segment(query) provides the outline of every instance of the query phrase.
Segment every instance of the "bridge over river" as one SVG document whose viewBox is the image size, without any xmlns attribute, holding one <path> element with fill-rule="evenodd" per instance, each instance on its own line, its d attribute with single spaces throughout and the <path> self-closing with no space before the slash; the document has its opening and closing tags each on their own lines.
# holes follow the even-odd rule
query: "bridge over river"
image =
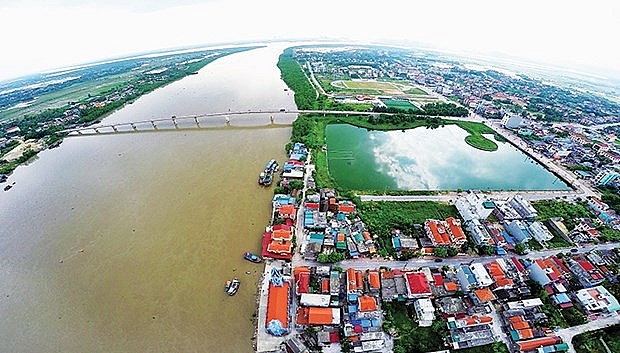
<svg viewBox="0 0 620 353">
<path fill-rule="evenodd" d="M 263 110 L 233 111 L 184 116 L 173 116 L 165 118 L 156 118 L 145 120 L 107 124 L 98 124 L 89 126 L 72 128 L 62 131 L 69 133 L 69 136 L 140 132 L 151 131 L 161 131 L 179 129 L 194 129 L 219 127 L 228 125 L 245 126 L 284 125 L 290 125 L 296 119 L 298 114 L 303 114 L 310 113 L 328 115 L 355 115 L 376 116 L 385 113 L 350 111 L 310 110 L 288 110 L 281 109 L 277 110 Z M 243 119 L 250 116 L 252 116 L 252 119 Z M 256 118 L 257 115 L 264 118 Z"/>
</svg>

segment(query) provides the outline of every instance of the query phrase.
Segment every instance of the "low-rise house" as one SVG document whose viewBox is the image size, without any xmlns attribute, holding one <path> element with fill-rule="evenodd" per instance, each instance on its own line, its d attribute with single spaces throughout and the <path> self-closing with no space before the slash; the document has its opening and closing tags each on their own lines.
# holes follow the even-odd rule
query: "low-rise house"
<svg viewBox="0 0 620 353">
<path fill-rule="evenodd" d="M 528 226 L 531 236 L 535 239 L 540 243 L 544 244 L 545 243 L 553 238 L 553 236 L 546 226 L 540 222 L 536 221 L 531 223 Z"/>
<path fill-rule="evenodd" d="M 418 318 L 419 326 L 423 327 L 427 327 L 431 326 L 435 317 L 435 309 L 433 305 L 431 300 L 427 298 L 422 298 L 414 301 L 414 308 Z"/>
<path fill-rule="evenodd" d="M 535 208 L 525 199 L 524 199 L 522 195 L 517 194 L 510 199 L 508 203 L 523 219 L 531 221 L 535 220 L 537 217 L 537 212 Z"/>
<path fill-rule="evenodd" d="M 471 192 L 464 197 L 460 197 L 456 200 L 455 205 L 461 216 L 465 222 L 469 221 L 473 219 L 484 220 L 488 218 L 495 208 L 494 202 L 488 199 L 485 195 Z"/>
<path fill-rule="evenodd" d="M 576 292 L 576 297 L 577 299 L 589 313 L 610 313 L 620 311 L 620 305 L 615 297 L 603 286 L 598 286 L 596 287 L 583 289 Z"/>
<path fill-rule="evenodd" d="M 519 220 L 514 220 L 509 222 L 505 222 L 504 227 L 509 234 L 519 243 L 524 243 L 530 240 L 532 237 L 525 223 Z"/>
<path fill-rule="evenodd" d="M 578 279 L 581 284 L 586 288 L 594 287 L 602 283 L 605 279 L 601 272 L 597 269 L 588 261 L 584 259 L 580 259 L 576 260 L 572 260 L 569 268 L 574 277 Z"/>
<path fill-rule="evenodd" d="M 466 223 L 466 229 L 469 231 L 477 245 L 488 245 L 492 242 L 492 238 L 488 231 L 478 219 L 473 219 Z"/>
<path fill-rule="evenodd" d="M 418 272 L 406 272 L 404 277 L 407 285 L 407 293 L 408 297 L 413 299 L 423 297 L 429 297 L 432 295 L 432 291 L 424 273 Z"/>
</svg>

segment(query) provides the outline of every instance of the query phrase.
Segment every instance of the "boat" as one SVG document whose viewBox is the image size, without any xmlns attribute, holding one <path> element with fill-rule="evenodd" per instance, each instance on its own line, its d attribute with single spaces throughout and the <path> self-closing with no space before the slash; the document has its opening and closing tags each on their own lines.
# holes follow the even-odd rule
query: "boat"
<svg viewBox="0 0 620 353">
<path fill-rule="evenodd" d="M 248 252 L 244 252 L 243 256 L 244 258 L 245 259 L 251 262 L 258 263 L 260 263 L 262 260 L 263 259 L 259 256 L 255 254 Z"/>
<path fill-rule="evenodd" d="M 240 285 L 240 281 L 235 277 L 230 284 L 229 286 L 227 283 L 226 290 L 227 294 L 230 296 L 235 295 L 238 290 Z"/>
<path fill-rule="evenodd" d="M 259 176 L 258 183 L 260 185 L 266 186 L 270 186 L 273 180 L 273 174 L 279 170 L 279 166 L 276 160 L 272 159 L 266 163 L 265 169 L 261 172 Z"/>
</svg>

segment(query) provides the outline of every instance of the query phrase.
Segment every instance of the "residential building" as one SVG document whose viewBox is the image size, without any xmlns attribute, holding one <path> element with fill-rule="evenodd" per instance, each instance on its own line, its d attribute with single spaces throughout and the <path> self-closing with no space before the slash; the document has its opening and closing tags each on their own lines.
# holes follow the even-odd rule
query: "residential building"
<svg viewBox="0 0 620 353">
<path fill-rule="evenodd" d="M 601 272 L 592 265 L 589 261 L 585 260 L 573 260 L 569 268 L 571 272 L 579 281 L 585 288 L 588 288 L 596 286 L 602 283 L 605 279 Z"/>
<path fill-rule="evenodd" d="M 454 246 L 460 247 L 466 243 L 467 239 L 461 227 L 461 221 L 452 217 L 446 218 L 446 223 L 447 223 L 451 241 Z"/>
<path fill-rule="evenodd" d="M 484 195 L 471 192 L 464 197 L 458 197 L 454 205 L 465 222 L 475 219 L 484 220 L 492 213 L 495 207 L 495 203 L 489 199 Z"/>
<path fill-rule="evenodd" d="M 419 322 L 419 326 L 423 327 L 427 327 L 431 326 L 435 316 L 435 309 L 433 305 L 431 300 L 427 298 L 422 298 L 414 301 L 414 308 L 416 312 Z"/>
<path fill-rule="evenodd" d="M 610 313 L 620 311 L 620 305 L 615 297 L 603 286 L 598 286 L 596 287 L 583 289 L 576 292 L 576 296 L 579 301 L 588 312 L 593 313 L 599 312 Z"/>
<path fill-rule="evenodd" d="M 617 172 L 609 170 L 604 170 L 600 172 L 594 177 L 593 183 L 597 185 L 607 185 L 611 183 L 616 180 L 620 176 Z"/>
<path fill-rule="evenodd" d="M 413 298 L 428 297 L 432 295 L 431 289 L 429 284 L 424 273 L 418 272 L 407 272 L 405 275 L 405 279 L 407 286 L 407 294 L 409 298 Z"/>
<path fill-rule="evenodd" d="M 528 227 L 531 235 L 535 239 L 540 243 L 544 243 L 552 239 L 554 237 L 551 233 L 543 223 L 538 221 L 537 221 L 530 223 Z"/>
<path fill-rule="evenodd" d="M 508 204 L 524 219 L 532 221 L 536 219 L 537 215 L 537 211 L 528 201 L 524 199 L 522 195 L 517 194 L 508 201 Z"/>
<path fill-rule="evenodd" d="M 525 223 L 519 220 L 515 220 L 504 223 L 504 228 L 517 242 L 522 243 L 526 242 L 533 237 L 532 236 L 529 231 Z"/>
<path fill-rule="evenodd" d="M 469 231 L 477 245 L 486 245 L 490 244 L 491 240 L 491 235 L 483 225 L 478 219 L 472 219 L 466 223 L 466 229 Z"/>
<path fill-rule="evenodd" d="M 522 126 L 521 125 L 522 123 L 522 119 L 520 115 L 514 114 L 505 114 L 501 122 L 504 127 L 508 129 L 517 129 Z"/>
<path fill-rule="evenodd" d="M 424 222 L 424 228 L 427 236 L 431 241 L 434 246 L 448 246 L 451 244 L 450 237 L 446 228 L 445 223 L 439 220 L 429 219 Z"/>
</svg>

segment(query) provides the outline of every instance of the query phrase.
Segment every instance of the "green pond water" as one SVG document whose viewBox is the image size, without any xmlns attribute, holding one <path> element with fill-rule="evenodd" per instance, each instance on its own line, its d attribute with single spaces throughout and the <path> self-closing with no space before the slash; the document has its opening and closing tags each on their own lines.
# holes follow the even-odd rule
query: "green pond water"
<svg viewBox="0 0 620 353">
<path fill-rule="evenodd" d="M 328 152 L 328 164 L 330 173 L 339 185 L 346 188 L 358 190 L 454 190 L 459 189 L 502 190 L 566 190 L 571 189 L 565 183 L 529 157 L 510 144 L 498 142 L 499 148 L 493 152 L 483 151 L 469 146 L 464 140 L 468 133 L 459 127 L 451 125 L 436 129 L 419 128 L 402 131 L 371 131 L 345 124 L 337 124 L 326 127 L 326 133 Z"/>
</svg>

